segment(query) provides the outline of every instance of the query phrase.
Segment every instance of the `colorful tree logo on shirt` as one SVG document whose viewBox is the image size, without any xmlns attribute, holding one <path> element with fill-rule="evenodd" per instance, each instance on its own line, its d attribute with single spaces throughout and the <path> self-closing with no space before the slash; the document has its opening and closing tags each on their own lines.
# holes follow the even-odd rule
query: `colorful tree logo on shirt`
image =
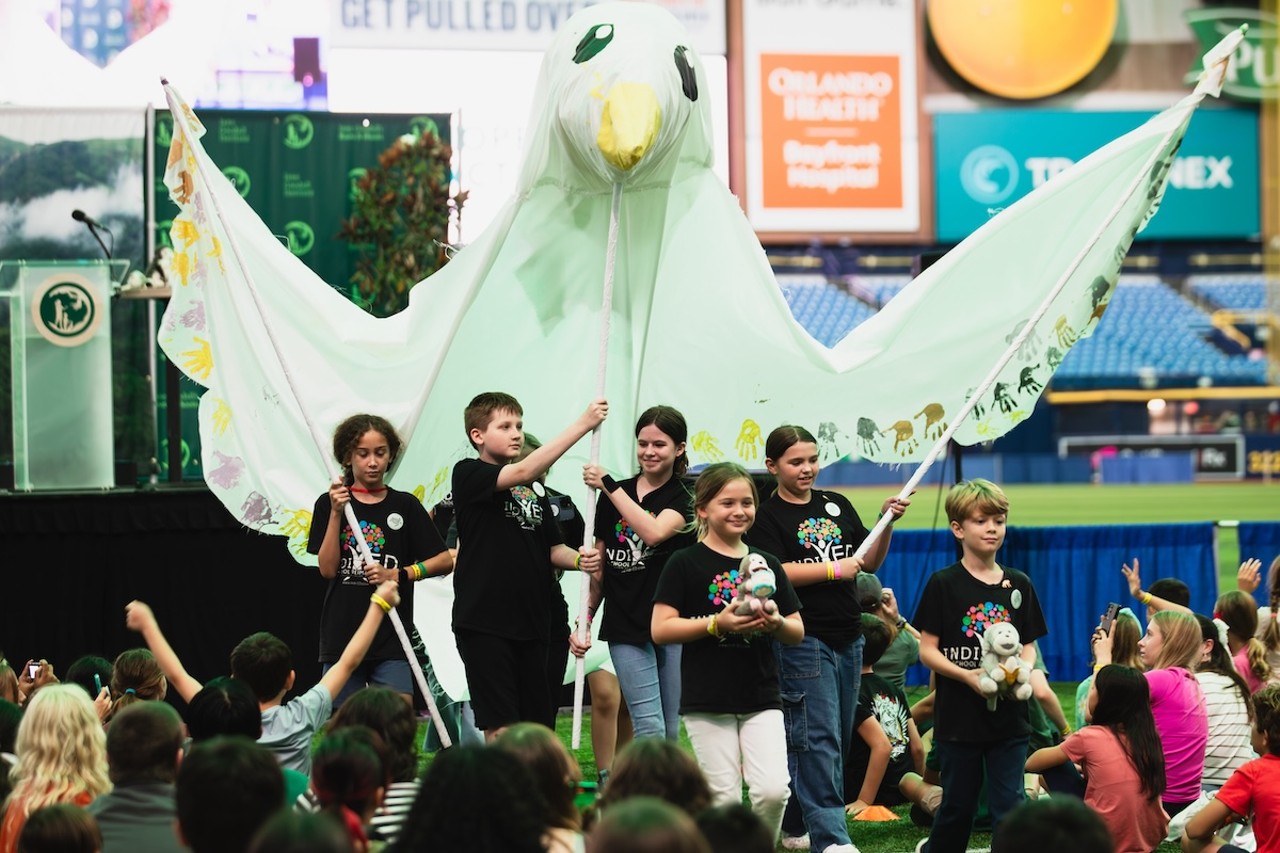
<svg viewBox="0 0 1280 853">
<path fill-rule="evenodd" d="M 990 624 L 1011 621 L 1010 616 L 1005 606 L 988 601 L 971 607 L 962 619 L 962 629 L 966 637 L 973 637 L 982 634 Z"/>
<path fill-rule="evenodd" d="M 811 517 L 802 522 L 797 529 L 797 540 L 803 547 L 814 550 L 818 553 L 820 559 L 824 561 L 831 559 L 830 553 L 832 548 L 842 542 L 842 532 L 839 526 L 829 518 L 815 518 Z"/>
<path fill-rule="evenodd" d="M 613 529 L 618 542 L 624 545 L 629 549 L 627 553 L 631 566 L 640 566 L 650 550 L 641 538 L 626 520 L 619 518 Z"/>
<path fill-rule="evenodd" d="M 740 574 L 739 570 L 736 569 L 717 575 L 708 586 L 708 597 L 711 602 L 718 607 L 724 607 L 733 599 L 736 593 Z"/>
<path fill-rule="evenodd" d="M 538 502 L 538 496 L 531 487 L 524 485 L 518 485 L 508 490 L 515 505 L 514 509 L 508 504 L 508 516 L 518 521 L 524 530 L 535 530 L 541 520 L 541 512 Z"/>
<path fill-rule="evenodd" d="M 365 541 L 375 556 L 381 553 L 386 543 L 385 533 L 379 525 L 362 520 L 360 522 L 361 532 Z M 358 553 L 359 549 L 356 539 L 349 527 L 344 528 L 346 547 L 352 551 Z"/>
</svg>

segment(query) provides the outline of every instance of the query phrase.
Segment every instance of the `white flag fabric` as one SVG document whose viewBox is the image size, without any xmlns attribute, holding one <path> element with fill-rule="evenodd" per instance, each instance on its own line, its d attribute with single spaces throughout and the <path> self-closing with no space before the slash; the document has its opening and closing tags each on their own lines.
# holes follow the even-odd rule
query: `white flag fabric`
<svg viewBox="0 0 1280 853">
<path fill-rule="evenodd" d="M 409 439 L 391 479 L 430 504 L 447 494 L 451 464 L 470 452 L 461 412 L 475 393 L 502 389 L 521 399 L 527 429 L 547 437 L 564 428 L 593 397 L 612 185 L 623 186 L 606 375 L 611 414 L 602 431 L 601 464 L 619 476 L 634 471 L 633 430 L 636 414 L 654 403 L 672 404 L 686 414 L 693 464 L 727 460 L 761 468 L 764 436 L 777 424 L 801 423 L 820 437 L 822 456 L 903 462 L 921 458 L 1021 333 L 1023 342 L 954 433 L 962 445 L 995 439 L 1023 421 L 1069 348 L 1101 321 L 1131 240 L 1157 208 L 1173 156 L 1208 85 L 1065 171 L 988 222 L 830 350 L 817 343 L 791 316 L 758 241 L 737 202 L 711 170 L 711 124 L 704 71 L 681 25 L 657 4 L 594 4 L 577 13 L 559 33 L 543 60 L 518 190 L 486 232 L 413 290 L 408 309 L 393 318 L 373 319 L 319 279 L 277 241 L 205 154 L 198 119 L 172 89 L 167 89 L 176 122 L 165 181 L 181 210 L 172 231 L 177 278 L 159 339 L 168 356 L 207 391 L 200 405 L 202 456 L 209 486 L 244 525 L 287 537 L 301 560 L 311 506 L 338 468 L 327 452 L 330 431 L 342 418 L 362 410 L 385 416 Z M 551 482 L 566 492 L 582 494 L 578 472 L 588 450 L 583 441 L 554 468 Z M 632 166 L 607 139 L 638 128 L 644 155 Z"/>
</svg>

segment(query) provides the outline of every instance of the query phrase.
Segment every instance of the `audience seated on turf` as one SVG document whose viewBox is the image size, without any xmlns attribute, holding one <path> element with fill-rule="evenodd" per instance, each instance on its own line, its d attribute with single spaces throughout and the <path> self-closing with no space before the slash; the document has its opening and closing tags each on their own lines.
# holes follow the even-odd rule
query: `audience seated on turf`
<svg viewBox="0 0 1280 853">
<path fill-rule="evenodd" d="M 281 809 L 284 796 L 283 779 L 280 766 L 273 755 L 262 746 L 242 737 L 218 737 L 196 745 L 180 765 L 176 785 L 176 802 L 179 838 L 195 853 L 243 853 L 257 832 L 273 814 Z"/>
<path fill-rule="evenodd" d="M 696 818 L 697 827 L 709 846 L 711 853 L 774 853 L 775 844 L 768 827 L 750 807 L 741 803 L 714 806 L 701 812 Z"/>
<path fill-rule="evenodd" d="M 38 688 L 28 704 L 18 730 L 16 745 L 17 764 L 9 774 L 13 789 L 7 801 L 0 827 L 0 853 L 14 853 L 23 826 L 30 814 L 47 805 L 67 803 L 83 806 L 112 788 L 108 777 L 104 734 L 92 701 L 78 686 L 53 684 Z"/>
<path fill-rule="evenodd" d="M 388 849 L 397 853 L 417 853 L 424 850 L 455 850 L 502 851 L 506 853 L 544 853 L 543 838 L 548 827 L 542 819 L 544 808 L 528 771 L 511 754 L 490 747 L 459 745 L 438 754 L 423 775 L 420 791 L 395 843 Z"/>
<path fill-rule="evenodd" d="M 18 842 L 17 853 L 101 853 L 102 838 L 94 818 L 79 807 L 71 804 L 54 804 L 34 811 L 28 818 Z"/>
<path fill-rule="evenodd" d="M 526 722 L 515 724 L 504 729 L 493 742 L 493 746 L 516 757 L 529 771 L 546 807 L 543 819 L 547 826 L 546 849 L 551 853 L 574 853 L 582 848 L 582 820 L 575 803 L 575 794 L 582 775 L 579 766 L 555 733 L 542 724 Z"/>
<path fill-rule="evenodd" d="M 599 823 L 588 836 L 586 842 L 586 853 L 710 853 L 710 847 L 688 813 L 664 800 L 655 797 L 639 796 L 618 803 L 607 810 Z"/>
<path fill-rule="evenodd" d="M 662 738 L 640 738 L 625 747 L 615 759 L 613 772 L 598 804 L 602 812 L 606 813 L 614 805 L 635 796 L 650 796 L 662 799 L 685 811 L 691 818 L 712 805 L 710 789 L 701 769 L 691 754 L 677 744 Z"/>
<path fill-rule="evenodd" d="M 175 781 L 182 754 L 182 721 L 172 707 L 162 702 L 143 702 L 127 707 L 114 717 L 107 734 L 106 749 L 112 791 L 97 798 L 85 809 L 97 819 L 103 841 L 102 853 L 177 853 L 182 847 L 175 833 Z"/>
<path fill-rule="evenodd" d="M 362 689 L 351 695 L 336 712 L 326 726 L 326 733 L 332 733 L 348 726 L 366 726 L 380 735 L 387 748 L 389 782 L 381 806 L 375 813 L 370 824 L 370 840 L 394 842 L 401 826 L 412 805 L 419 786 L 417 720 L 409 706 L 397 692 L 389 688 L 373 686 Z"/>
<path fill-rule="evenodd" d="M 313 734 L 331 713 L 333 697 L 339 693 L 366 652 L 381 623 L 385 611 L 371 598 L 365 619 L 349 641 L 340 659 L 322 677 L 319 683 L 285 705 L 284 697 L 295 685 L 291 650 L 282 640 L 266 632 L 259 632 L 244 639 L 233 649 L 230 660 L 232 677 L 248 684 L 257 698 L 261 713 L 262 733 L 258 741 L 275 754 L 283 767 L 309 775 Z M 190 702 L 203 686 L 188 673 L 164 636 L 150 607 L 138 600 L 126 606 L 126 625 L 142 635 L 165 675 L 183 699 Z M 389 580 L 378 587 L 375 594 L 392 608 L 399 603 L 397 583 Z"/>
</svg>

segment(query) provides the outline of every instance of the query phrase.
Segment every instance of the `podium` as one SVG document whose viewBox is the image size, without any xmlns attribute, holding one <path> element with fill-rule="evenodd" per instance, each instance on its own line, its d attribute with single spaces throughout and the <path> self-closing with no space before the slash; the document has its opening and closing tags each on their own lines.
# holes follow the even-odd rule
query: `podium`
<svg viewBox="0 0 1280 853">
<path fill-rule="evenodd" d="M 129 262 L 121 261 L 0 261 L 0 300 L 7 302 L 11 352 L 14 485 L 20 491 L 112 488 L 115 484 L 110 301 L 114 283 L 122 279 Z"/>
</svg>

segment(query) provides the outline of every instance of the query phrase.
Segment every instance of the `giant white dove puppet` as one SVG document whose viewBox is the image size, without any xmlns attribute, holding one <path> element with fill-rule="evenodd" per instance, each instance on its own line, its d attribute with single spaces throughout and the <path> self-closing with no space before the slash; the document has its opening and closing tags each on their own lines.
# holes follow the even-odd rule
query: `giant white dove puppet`
<svg viewBox="0 0 1280 853">
<path fill-rule="evenodd" d="M 378 320 L 349 302 L 284 249 L 220 173 L 198 142 L 203 129 L 189 107 L 169 88 L 176 126 L 165 180 L 181 210 L 172 232 L 179 281 L 159 335 L 164 351 L 193 380 L 207 387 L 199 412 L 203 462 L 209 486 L 236 517 L 252 529 L 288 536 L 301 559 L 311 507 L 337 465 L 320 454 L 334 425 L 350 413 L 366 410 L 390 418 L 408 440 L 392 479 L 430 504 L 446 495 L 452 462 L 471 452 L 462 425 L 463 406 L 479 391 L 504 390 L 521 399 L 526 427 L 547 436 L 566 426 L 595 395 L 604 282 L 613 283 L 605 377 L 611 416 L 602 429 L 601 464 L 615 473 L 632 470 L 635 415 L 656 402 L 674 405 L 688 417 L 692 464 L 730 460 L 761 467 L 764 434 L 781 423 L 804 424 L 820 436 L 826 458 L 851 454 L 889 463 L 920 459 L 948 427 L 962 445 L 994 439 L 1025 419 L 1061 358 L 1102 318 L 1130 242 L 1157 207 L 1174 154 L 1196 105 L 1219 84 L 1232 44 L 1210 53 L 1200 86 L 1181 102 L 1086 158 L 993 218 L 830 350 L 818 343 L 792 318 L 758 241 L 736 200 L 713 171 L 709 94 L 701 61 L 679 21 L 655 3 L 613 2 L 588 6 L 565 23 L 543 58 L 517 190 L 487 231 L 414 289 L 406 311 Z M 565 491 L 582 493 L 576 473 L 588 454 L 584 441 L 566 455 L 552 475 Z M 615 184 L 619 192 L 616 247 L 608 244 Z"/>
</svg>

